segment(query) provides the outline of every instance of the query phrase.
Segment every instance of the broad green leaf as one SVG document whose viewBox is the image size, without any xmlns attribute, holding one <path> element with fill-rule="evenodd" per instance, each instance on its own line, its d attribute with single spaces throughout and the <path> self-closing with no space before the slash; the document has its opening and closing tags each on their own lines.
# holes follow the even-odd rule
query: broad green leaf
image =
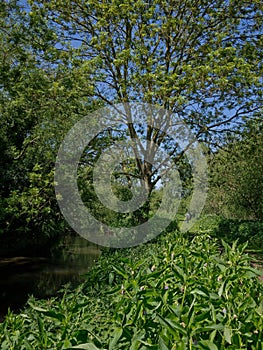
<svg viewBox="0 0 263 350">
<path fill-rule="evenodd" d="M 145 331 L 143 331 L 139 332 L 138 334 L 136 329 L 135 332 L 131 340 L 131 345 L 130 350 L 136 350 L 140 349 L 140 344 L 142 340 L 145 336 Z"/>
<path fill-rule="evenodd" d="M 180 325 L 175 323 L 169 319 L 165 318 L 160 315 L 158 315 L 157 318 L 163 326 L 169 329 L 173 333 L 177 334 L 177 332 L 178 332 L 184 335 L 187 335 L 187 332 L 185 328 L 184 328 Z"/>
<path fill-rule="evenodd" d="M 172 265 L 172 268 L 175 274 L 184 282 L 186 281 L 186 277 L 187 277 L 183 270 L 183 269 L 176 265 Z"/>
<path fill-rule="evenodd" d="M 205 332 L 209 331 L 210 332 L 214 330 L 221 331 L 225 330 L 224 329 L 224 325 L 220 323 L 221 324 L 214 324 L 207 326 L 199 327 L 194 330 L 193 333 L 194 334 Z"/>
<path fill-rule="evenodd" d="M 164 340 L 160 335 L 159 338 L 159 349 L 162 350 L 169 350 L 169 349 Z"/>
<path fill-rule="evenodd" d="M 231 328 L 230 328 L 226 325 L 224 328 L 224 337 L 227 342 L 227 343 L 231 344 L 232 342 L 232 332 Z"/>
<path fill-rule="evenodd" d="M 202 340 L 204 341 L 200 341 L 200 342 L 202 345 L 204 349 L 214 350 L 218 350 L 218 348 L 215 344 L 210 341 L 206 340 Z"/>
<path fill-rule="evenodd" d="M 195 294 L 207 297 L 210 296 L 202 290 L 197 288 L 193 289 L 190 293 L 191 294 Z"/>
<path fill-rule="evenodd" d="M 45 315 L 49 317 L 54 318 L 60 321 L 63 321 L 65 319 L 65 315 L 62 314 L 51 310 L 48 311 L 43 312 L 41 312 Z"/>
<path fill-rule="evenodd" d="M 114 330 L 113 337 L 111 340 L 109 344 L 109 350 L 113 350 L 115 346 L 121 337 L 123 332 L 123 329 L 121 328 L 117 328 Z"/>
</svg>

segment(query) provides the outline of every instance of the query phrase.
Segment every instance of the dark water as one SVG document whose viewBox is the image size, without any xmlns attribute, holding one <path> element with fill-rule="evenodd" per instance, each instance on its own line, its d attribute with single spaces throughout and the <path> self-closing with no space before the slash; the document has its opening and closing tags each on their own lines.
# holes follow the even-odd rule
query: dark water
<svg viewBox="0 0 263 350">
<path fill-rule="evenodd" d="M 29 295 L 33 295 L 39 298 L 46 298 L 56 295 L 57 291 L 65 284 L 70 283 L 75 286 L 80 282 L 84 281 L 85 275 L 100 255 L 100 249 L 80 237 L 67 237 L 54 254 L 53 258 L 37 257 L 16 257 L 0 259 L 0 319 L 1 321 L 9 308 L 14 311 L 18 311 L 26 302 Z"/>
</svg>

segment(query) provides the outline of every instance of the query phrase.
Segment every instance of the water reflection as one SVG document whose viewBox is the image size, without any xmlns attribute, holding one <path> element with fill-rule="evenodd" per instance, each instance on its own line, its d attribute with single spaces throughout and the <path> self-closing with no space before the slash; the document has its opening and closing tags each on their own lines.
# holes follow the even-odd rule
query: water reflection
<svg viewBox="0 0 263 350">
<path fill-rule="evenodd" d="M 65 284 L 70 282 L 73 286 L 84 280 L 86 271 L 88 271 L 100 254 L 99 248 L 80 237 L 66 237 L 53 252 L 52 258 L 38 257 L 15 257 L 0 260 L 0 319 L 7 312 L 8 308 L 15 311 L 19 310 L 26 302 L 29 294 L 39 298 L 44 298 L 56 295 L 56 292 Z"/>
</svg>

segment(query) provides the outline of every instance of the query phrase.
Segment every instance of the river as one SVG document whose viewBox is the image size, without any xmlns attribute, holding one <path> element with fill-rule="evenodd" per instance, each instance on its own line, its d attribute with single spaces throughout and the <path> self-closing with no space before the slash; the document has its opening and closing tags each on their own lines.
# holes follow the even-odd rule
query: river
<svg viewBox="0 0 263 350">
<path fill-rule="evenodd" d="M 51 258 L 43 257 L 32 257 L 18 256 L 10 258 L 4 258 L 0 259 L 0 320 L 2 320 L 9 308 L 13 311 L 18 312 L 25 304 L 29 295 L 33 295 L 38 298 L 47 298 L 55 295 L 62 286 L 68 283 L 74 286 L 85 280 L 85 275 L 98 258 L 100 254 L 99 248 L 80 237 L 66 237 Z"/>
</svg>

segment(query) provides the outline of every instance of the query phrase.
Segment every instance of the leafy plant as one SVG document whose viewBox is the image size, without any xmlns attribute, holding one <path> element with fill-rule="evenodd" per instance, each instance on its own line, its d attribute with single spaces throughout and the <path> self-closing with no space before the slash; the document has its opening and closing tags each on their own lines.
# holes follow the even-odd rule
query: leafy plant
<svg viewBox="0 0 263 350">
<path fill-rule="evenodd" d="M 206 234 L 184 235 L 174 232 L 159 237 L 156 241 L 133 248 L 111 251 L 105 251 L 95 267 L 88 273 L 86 282 L 73 291 L 69 289 L 62 290 L 60 296 L 46 301 L 30 299 L 27 308 L 17 315 L 9 313 L 0 327 L 0 349 L 133 349 L 261 349 L 263 324 L 263 286 L 259 281 L 260 272 L 251 267 L 248 255 L 244 253 L 246 245 L 238 246 L 236 242 L 231 246 L 224 242 L 220 242 Z"/>
</svg>

